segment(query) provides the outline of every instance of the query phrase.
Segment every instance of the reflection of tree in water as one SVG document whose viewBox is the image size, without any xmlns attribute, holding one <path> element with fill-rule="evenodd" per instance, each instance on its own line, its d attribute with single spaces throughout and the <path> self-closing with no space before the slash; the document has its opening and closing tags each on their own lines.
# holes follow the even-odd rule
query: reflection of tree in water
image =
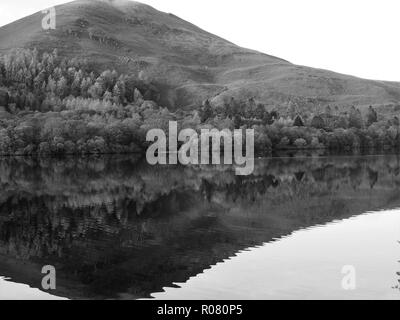
<svg viewBox="0 0 400 320">
<path fill-rule="evenodd" d="M 21 261 L 55 264 L 60 274 L 67 279 L 74 279 L 85 286 L 81 296 L 98 296 L 113 297 L 127 291 L 132 297 L 143 297 L 175 282 L 184 282 L 190 277 L 248 247 L 259 245 L 288 234 L 300 228 L 308 227 L 372 210 L 395 206 L 400 203 L 399 180 L 393 173 L 400 167 L 396 155 L 369 158 L 296 158 L 270 159 L 257 162 L 254 174 L 248 177 L 236 177 L 232 167 L 150 167 L 130 157 L 115 157 L 52 159 L 4 159 L 0 164 L 0 255 Z"/>
<path fill-rule="evenodd" d="M 379 175 L 378 172 L 373 170 L 368 167 L 367 169 L 368 171 L 368 175 L 370 183 L 370 188 L 373 189 L 374 189 L 374 187 L 378 180 Z"/>
</svg>

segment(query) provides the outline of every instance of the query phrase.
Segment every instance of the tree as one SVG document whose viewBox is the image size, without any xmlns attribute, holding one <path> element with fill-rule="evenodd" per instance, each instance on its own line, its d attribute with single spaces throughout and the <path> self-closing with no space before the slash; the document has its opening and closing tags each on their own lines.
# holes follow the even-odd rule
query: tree
<svg viewBox="0 0 400 320">
<path fill-rule="evenodd" d="M 307 146 L 307 144 L 306 140 L 305 140 L 301 138 L 297 139 L 296 139 L 294 143 L 294 145 L 298 148 L 303 148 Z"/>
<path fill-rule="evenodd" d="M 113 89 L 113 93 L 114 101 L 117 105 L 118 104 L 124 103 L 125 97 L 125 84 L 122 80 L 118 80 Z"/>
<path fill-rule="evenodd" d="M 88 92 L 90 96 L 94 99 L 99 99 L 103 97 L 104 93 L 105 92 L 101 83 L 97 81 L 96 82 L 96 83 L 89 88 Z"/>
<path fill-rule="evenodd" d="M 68 94 L 68 84 L 67 79 L 63 76 L 61 76 L 61 77 L 57 83 L 57 95 L 61 98 L 63 98 L 67 96 Z"/>
<path fill-rule="evenodd" d="M 322 145 L 320 143 L 318 137 L 313 137 L 311 142 L 311 146 L 314 150 L 315 149 L 321 148 Z"/>
<path fill-rule="evenodd" d="M 294 121 L 293 126 L 298 127 L 304 127 L 304 122 L 300 115 L 297 115 Z"/>
<path fill-rule="evenodd" d="M 143 101 L 144 100 L 142 95 L 140 91 L 136 88 L 134 88 L 133 94 L 133 98 L 132 102 L 139 103 Z"/>
<path fill-rule="evenodd" d="M 378 117 L 377 113 L 373 107 L 371 106 L 370 106 L 367 113 L 367 125 L 368 127 L 372 125 L 374 123 L 378 122 Z"/>
<path fill-rule="evenodd" d="M 274 116 L 273 118 L 272 113 L 270 113 L 267 111 L 265 111 L 262 119 L 264 125 L 269 125 L 273 124 L 274 120 Z"/>
<path fill-rule="evenodd" d="M 272 148 L 272 143 L 268 135 L 265 131 L 265 127 L 263 126 L 256 126 L 254 127 L 255 135 L 255 148 L 258 150 L 263 152 L 268 151 Z"/>
<path fill-rule="evenodd" d="M 360 110 L 357 109 L 353 106 L 350 111 L 349 118 L 349 127 L 352 128 L 362 129 L 364 126 L 363 120 L 362 117 Z"/>
<path fill-rule="evenodd" d="M 266 113 L 267 113 L 265 109 L 265 106 L 262 104 L 257 104 L 257 106 L 255 112 L 255 117 L 258 119 L 264 119 L 265 112 Z"/>
<path fill-rule="evenodd" d="M 280 141 L 279 143 L 279 147 L 283 148 L 287 148 L 290 144 L 290 139 L 288 137 L 284 136 Z"/>
<path fill-rule="evenodd" d="M 56 94 L 57 86 L 57 82 L 53 79 L 54 78 L 50 75 L 48 79 L 47 86 L 47 91 L 53 94 Z"/>
<path fill-rule="evenodd" d="M 321 116 L 317 115 L 318 116 L 314 116 L 311 122 L 311 127 L 318 129 L 324 129 L 326 125 L 324 120 Z"/>
<path fill-rule="evenodd" d="M 272 119 L 272 121 L 275 121 L 279 119 L 279 113 L 275 110 L 274 110 L 270 112 L 270 115 Z"/>
<path fill-rule="evenodd" d="M 233 117 L 237 115 L 242 115 L 243 110 L 241 110 L 240 103 L 237 101 L 236 101 L 234 97 L 231 97 L 229 104 L 230 111 L 230 115 Z"/>
<path fill-rule="evenodd" d="M 257 116 L 257 110 L 256 110 L 258 106 L 257 106 L 255 101 L 254 98 L 250 98 L 247 102 L 244 107 L 245 111 L 245 117 L 247 118 L 251 118 L 255 117 L 259 119 L 263 118 L 262 117 L 262 113 L 261 116 Z"/>
<path fill-rule="evenodd" d="M 202 109 L 201 107 L 200 114 L 201 122 L 203 123 L 207 121 L 209 119 L 213 117 L 213 110 L 209 101 L 210 100 L 206 100 L 203 104 Z"/>
<path fill-rule="evenodd" d="M 242 125 L 242 119 L 240 115 L 235 115 L 234 117 L 233 124 L 235 129 L 240 129 Z"/>
<path fill-rule="evenodd" d="M 7 109 L 9 102 L 9 95 L 7 91 L 3 89 L 0 89 L 0 106 L 6 107 Z"/>
<path fill-rule="evenodd" d="M 330 105 L 328 105 L 325 110 L 325 113 L 328 115 L 332 115 L 332 107 L 331 109 Z"/>
<path fill-rule="evenodd" d="M 111 101 L 113 100 L 113 96 L 111 92 L 107 90 L 104 94 L 102 98 L 103 98 L 104 101 Z"/>
<path fill-rule="evenodd" d="M 341 128 L 345 129 L 349 128 L 349 121 L 347 117 L 342 115 L 338 115 L 340 116 L 335 117 L 333 122 L 333 126 L 336 130 L 336 128 Z"/>
<path fill-rule="evenodd" d="M 82 71 L 80 70 L 79 72 L 75 72 L 73 76 L 73 80 L 71 86 L 71 94 L 76 97 L 77 96 L 79 96 L 81 91 L 82 75 Z"/>
</svg>

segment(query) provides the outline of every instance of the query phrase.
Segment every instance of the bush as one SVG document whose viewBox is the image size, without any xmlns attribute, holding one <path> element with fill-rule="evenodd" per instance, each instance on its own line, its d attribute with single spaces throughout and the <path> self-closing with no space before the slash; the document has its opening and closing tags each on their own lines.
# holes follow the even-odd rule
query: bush
<svg viewBox="0 0 400 320">
<path fill-rule="evenodd" d="M 303 148 L 307 146 L 307 144 L 306 140 L 305 140 L 301 138 L 296 140 L 295 139 L 294 146 L 296 146 L 298 148 Z"/>
</svg>

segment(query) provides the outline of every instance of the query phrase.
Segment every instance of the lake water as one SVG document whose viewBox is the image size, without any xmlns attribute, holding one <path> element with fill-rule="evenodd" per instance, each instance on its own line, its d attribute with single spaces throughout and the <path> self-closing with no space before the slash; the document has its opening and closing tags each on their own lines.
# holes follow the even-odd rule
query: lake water
<svg viewBox="0 0 400 320">
<path fill-rule="evenodd" d="M 56 159 L 0 158 L 0 299 L 287 299 L 400 299 L 400 157 L 395 155 L 375 156 L 348 156 L 257 159 L 254 175 L 247 177 L 235 176 L 234 168 L 228 166 L 200 167 L 151 167 L 135 157 L 121 156 Z M 46 265 L 55 266 L 57 274 L 57 289 L 48 293 L 41 289 L 42 269 Z"/>
</svg>

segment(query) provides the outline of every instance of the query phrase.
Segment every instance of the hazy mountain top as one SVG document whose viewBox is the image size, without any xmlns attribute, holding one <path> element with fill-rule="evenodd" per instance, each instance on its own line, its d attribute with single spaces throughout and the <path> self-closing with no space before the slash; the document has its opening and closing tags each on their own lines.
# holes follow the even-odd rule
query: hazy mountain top
<svg viewBox="0 0 400 320">
<path fill-rule="evenodd" d="M 0 52 L 20 47 L 51 51 L 55 48 L 59 49 L 60 54 L 70 57 L 85 57 L 102 68 L 113 68 L 123 72 L 134 72 L 158 81 L 163 91 L 163 104 L 173 108 L 189 108 L 207 98 L 212 98 L 216 103 L 220 103 L 224 97 L 234 97 L 246 99 L 252 97 L 271 106 L 286 106 L 290 101 L 300 106 L 335 104 L 346 106 L 352 104 L 360 105 L 396 103 L 400 102 L 400 85 L 396 83 L 364 80 L 327 71 L 298 66 L 281 59 L 237 46 L 219 37 L 209 33 L 174 15 L 162 12 L 142 3 L 125 0 L 79 0 L 56 7 L 57 15 L 57 30 L 42 30 L 42 20 L 45 15 L 39 12 L 0 28 Z M 260 35 L 260 41 L 269 41 L 263 30 L 253 30 Z"/>
</svg>

